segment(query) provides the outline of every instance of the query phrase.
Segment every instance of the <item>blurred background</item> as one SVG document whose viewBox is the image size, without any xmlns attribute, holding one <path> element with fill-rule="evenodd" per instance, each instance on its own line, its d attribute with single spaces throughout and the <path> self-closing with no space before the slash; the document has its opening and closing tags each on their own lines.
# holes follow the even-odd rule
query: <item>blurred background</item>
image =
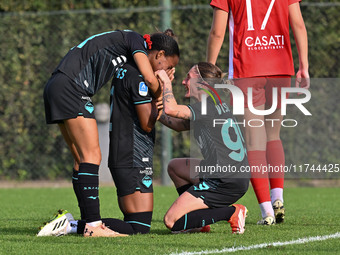
<svg viewBox="0 0 340 255">
<path fill-rule="evenodd" d="M 57 180 L 70 179 L 73 164 L 71 155 L 56 125 L 46 125 L 42 95 L 44 86 L 53 70 L 70 48 L 92 35 L 116 29 L 130 29 L 142 34 L 151 33 L 171 27 L 177 36 L 181 52 L 181 59 L 177 67 L 174 91 L 179 102 L 185 104 L 190 103 L 183 98 L 184 90 L 180 83 L 192 65 L 200 61 L 204 61 L 207 41 L 212 19 L 212 9 L 209 5 L 210 0 L 86 0 L 82 1 L 70 0 L 51 0 L 11 1 L 1 0 L 0 5 L 0 168 L 0 180 Z M 301 8 L 308 32 L 309 46 L 310 76 L 317 79 L 312 83 L 312 100 L 305 106 L 314 114 L 312 118 L 302 120 L 297 128 L 283 128 L 282 138 L 286 153 L 287 164 L 332 164 L 339 163 L 340 147 L 340 109 L 339 105 L 340 87 L 338 80 L 340 73 L 340 15 L 340 2 L 331 0 L 324 1 L 306 0 L 301 2 Z M 177 157 L 185 157 L 190 155 L 190 141 L 189 132 L 175 133 L 157 124 L 157 138 L 154 153 L 154 175 L 156 179 L 162 179 L 162 184 L 169 184 L 169 180 L 161 174 L 170 158 Z M 110 182 L 111 178 L 107 171 L 108 128 L 106 119 L 110 85 L 108 83 L 93 99 L 97 114 L 103 154 L 101 182 Z M 217 63 L 224 71 L 228 70 L 228 38 L 227 35 Z M 297 51 L 291 35 L 295 67 L 298 67 Z M 296 117 L 293 109 L 286 118 Z"/>
</svg>

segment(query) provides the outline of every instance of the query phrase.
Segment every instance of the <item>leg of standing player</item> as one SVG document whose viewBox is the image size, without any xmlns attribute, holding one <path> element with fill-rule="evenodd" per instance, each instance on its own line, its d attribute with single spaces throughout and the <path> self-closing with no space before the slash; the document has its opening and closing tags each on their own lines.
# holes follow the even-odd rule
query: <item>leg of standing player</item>
<svg viewBox="0 0 340 255">
<path fill-rule="evenodd" d="M 284 221 L 285 214 L 285 210 L 283 204 L 284 173 L 283 167 L 285 166 L 285 158 L 284 151 L 280 137 L 281 123 L 283 119 L 281 112 L 281 87 L 290 87 L 291 81 L 290 76 L 276 76 L 268 78 L 268 83 L 266 91 L 267 104 L 267 108 L 271 107 L 273 98 L 272 94 L 273 88 L 277 88 L 278 92 L 277 100 L 278 102 L 277 110 L 270 115 L 266 116 L 266 119 L 276 121 L 266 121 L 267 147 L 266 154 L 268 166 L 275 167 L 279 168 L 279 171 L 273 171 L 269 172 L 269 177 L 271 189 L 271 202 L 273 206 L 274 211 L 277 224 Z"/>
<path fill-rule="evenodd" d="M 102 224 L 99 205 L 99 177 L 98 173 L 101 156 L 96 120 L 90 118 L 79 117 L 72 119 L 64 120 L 63 124 L 58 124 L 63 136 L 71 151 L 75 161 L 74 165 L 74 169 L 78 174 L 77 180 L 73 179 L 74 188 L 78 201 L 83 221 L 83 228 L 78 228 L 79 222 L 74 220 L 71 214 L 66 211 L 60 211 L 56 217 L 51 222 L 44 226 L 38 234 L 38 236 L 51 235 L 63 235 L 77 232 L 86 236 L 104 236 L 108 237 L 125 236 L 109 229 Z"/>
<path fill-rule="evenodd" d="M 251 182 L 261 210 L 262 220 L 257 223 L 260 224 L 272 224 L 275 222 L 274 217 L 274 213 L 271 202 L 269 188 L 268 174 L 264 169 L 267 165 L 266 151 L 267 137 L 265 126 L 265 120 L 264 115 L 256 115 L 249 109 L 248 100 L 251 96 L 251 102 L 255 109 L 263 111 L 265 108 L 266 97 L 265 88 L 267 80 L 263 77 L 256 78 L 249 78 L 237 80 L 235 81 L 235 85 L 241 89 L 244 95 L 245 104 L 244 125 L 245 138 L 249 165 L 252 169 L 251 178 Z M 252 88 L 252 95 L 249 94 L 248 88 Z"/>
<path fill-rule="evenodd" d="M 65 120 L 63 124 L 59 125 L 61 131 L 67 144 L 68 144 L 75 159 L 74 169 L 78 168 L 78 187 L 75 191 L 78 199 L 81 210 L 83 210 L 83 216 L 87 223 L 93 224 L 93 226 L 101 224 L 101 219 L 99 209 L 99 199 L 98 195 L 99 189 L 99 178 L 98 173 L 101 160 L 101 155 L 96 120 L 82 117 L 77 117 L 77 118 Z"/>
<path fill-rule="evenodd" d="M 280 223 L 284 221 L 285 214 L 283 204 L 284 173 L 283 168 L 285 164 L 285 157 L 280 135 L 281 124 L 283 117 L 281 114 L 281 109 L 277 109 L 273 114 L 266 116 L 267 119 L 274 119 L 279 121 L 271 122 L 266 122 L 267 142 L 266 156 L 268 165 L 270 168 L 279 167 L 279 171 L 270 171 L 269 175 L 271 199 L 271 203 L 273 207 L 276 220 L 276 223 Z"/>
<path fill-rule="evenodd" d="M 248 126 L 249 121 L 252 120 L 257 119 L 264 123 L 264 116 L 256 115 L 250 112 L 249 108 L 246 108 L 244 117 L 246 122 L 245 133 L 245 139 L 247 147 L 248 162 L 252 170 L 251 177 L 251 182 L 259 204 L 261 210 L 261 214 L 263 219 L 271 225 L 274 221 L 274 211 L 273 211 L 270 197 L 269 188 L 268 173 L 263 168 L 267 166 L 266 151 L 266 144 L 267 142 L 265 126 L 264 124 L 259 127 L 252 124 L 250 124 L 254 126 Z M 260 110 L 265 110 L 265 105 L 261 105 L 254 108 Z M 263 223 L 259 220 L 259 224 Z"/>
<path fill-rule="evenodd" d="M 81 219 L 85 219 L 84 205 L 80 203 L 82 202 L 82 201 L 80 197 L 79 185 L 78 181 L 79 181 L 78 171 L 79 172 L 80 157 L 76 147 L 69 135 L 64 123 L 59 123 L 58 125 L 63 136 L 65 141 L 67 144 L 71 152 L 74 159 L 74 163 L 72 177 L 72 182 L 74 191 L 77 198 L 78 203 L 78 207 L 80 208 Z"/>
</svg>

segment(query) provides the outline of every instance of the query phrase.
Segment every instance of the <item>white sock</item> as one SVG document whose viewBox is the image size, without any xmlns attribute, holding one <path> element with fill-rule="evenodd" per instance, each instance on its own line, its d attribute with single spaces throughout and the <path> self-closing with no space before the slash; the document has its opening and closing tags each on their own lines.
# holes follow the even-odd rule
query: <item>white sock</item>
<svg viewBox="0 0 340 255">
<path fill-rule="evenodd" d="M 271 203 L 273 204 L 275 201 L 276 200 L 278 199 L 282 201 L 283 203 L 283 188 L 273 188 L 275 189 L 271 189 Z"/>
<path fill-rule="evenodd" d="M 101 220 L 97 221 L 86 223 L 92 227 L 97 227 L 101 225 L 102 225 L 102 221 Z"/>
<path fill-rule="evenodd" d="M 78 221 L 70 221 L 70 223 L 67 227 L 67 234 L 77 234 Z"/>
<path fill-rule="evenodd" d="M 270 201 L 266 201 L 268 202 L 264 202 L 260 204 L 259 204 L 261 211 L 262 218 L 264 218 L 268 216 L 270 216 L 274 217 L 274 211 L 272 207 L 272 205 Z"/>
</svg>

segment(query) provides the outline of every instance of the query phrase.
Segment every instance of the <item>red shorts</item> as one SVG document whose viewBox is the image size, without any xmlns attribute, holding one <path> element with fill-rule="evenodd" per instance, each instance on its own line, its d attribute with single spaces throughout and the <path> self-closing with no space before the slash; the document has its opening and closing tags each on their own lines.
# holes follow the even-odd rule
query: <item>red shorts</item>
<svg viewBox="0 0 340 255">
<path fill-rule="evenodd" d="M 266 109 L 271 107 L 273 102 L 273 88 L 278 88 L 277 99 L 278 104 L 277 109 L 281 109 L 281 87 L 291 87 L 291 76 L 287 75 L 278 75 L 276 76 L 268 76 L 247 78 L 237 79 L 233 80 L 235 86 L 241 89 L 244 95 L 244 104 L 245 108 L 248 108 L 248 88 L 251 87 L 252 89 L 252 97 L 253 95 L 252 102 L 254 107 L 256 107 L 265 104 Z M 231 95 L 231 106 L 233 103 L 233 99 Z M 288 92 L 285 98 L 288 98 L 289 94 Z"/>
</svg>

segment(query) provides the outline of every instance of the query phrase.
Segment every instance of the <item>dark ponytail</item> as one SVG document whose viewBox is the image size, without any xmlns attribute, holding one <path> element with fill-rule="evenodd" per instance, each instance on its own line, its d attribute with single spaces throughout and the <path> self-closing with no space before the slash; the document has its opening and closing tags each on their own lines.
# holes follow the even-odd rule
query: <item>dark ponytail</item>
<svg viewBox="0 0 340 255">
<path fill-rule="evenodd" d="M 150 39 L 152 43 L 151 49 L 149 49 L 150 51 L 154 50 L 161 51 L 159 50 L 164 50 L 165 54 L 165 56 L 178 56 L 179 58 L 180 54 L 178 44 L 174 33 L 172 29 L 168 29 L 163 32 L 158 32 L 151 35 Z"/>
<path fill-rule="evenodd" d="M 214 84 L 232 84 L 232 82 L 228 79 L 228 75 L 224 74 L 221 70 L 220 68 L 215 65 L 208 62 L 200 62 L 196 65 L 197 67 L 197 71 L 201 78 L 202 79 L 209 84 L 209 85 L 214 86 Z M 223 89 L 223 90 L 227 95 L 229 94 L 229 90 Z"/>
</svg>

